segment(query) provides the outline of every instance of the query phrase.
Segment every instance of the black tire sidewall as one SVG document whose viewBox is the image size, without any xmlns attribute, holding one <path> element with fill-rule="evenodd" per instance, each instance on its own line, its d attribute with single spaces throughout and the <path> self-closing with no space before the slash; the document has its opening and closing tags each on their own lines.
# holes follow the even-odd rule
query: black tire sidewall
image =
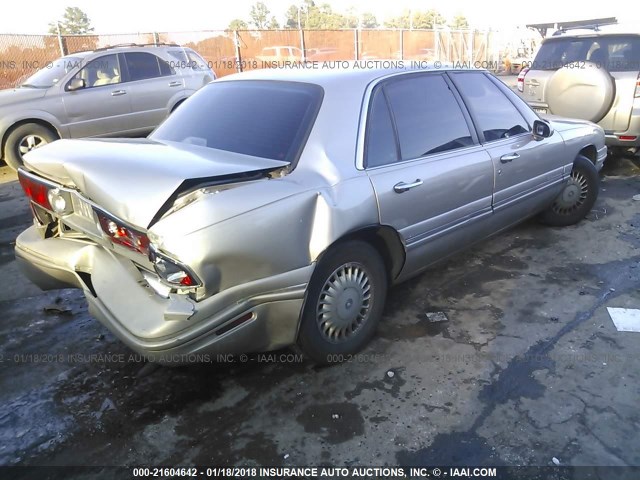
<svg viewBox="0 0 640 480">
<path fill-rule="evenodd" d="M 34 134 L 44 138 L 49 144 L 59 138 L 52 130 L 42 125 L 34 123 L 27 123 L 18 127 L 11 131 L 7 138 L 4 149 L 4 153 L 3 157 L 7 165 L 16 171 L 23 164 L 21 156 L 19 152 L 19 143 L 21 139 L 28 135 Z"/>
<path fill-rule="evenodd" d="M 387 275 L 384 264 L 377 250 L 367 243 L 358 241 L 350 241 L 331 248 L 322 257 L 315 270 L 309 285 L 301 319 L 301 323 L 298 338 L 298 345 L 305 355 L 320 364 L 337 363 L 347 359 L 349 355 L 356 353 L 364 347 L 374 335 L 383 312 L 387 289 Z M 368 273 L 373 292 L 372 303 L 369 318 L 353 338 L 341 343 L 334 344 L 324 339 L 316 320 L 316 311 L 318 299 L 322 289 L 329 276 L 340 266 L 351 262 L 360 263 Z"/>
<path fill-rule="evenodd" d="M 578 156 L 575 161 L 572 172 L 578 170 L 582 173 L 587 180 L 588 184 L 587 198 L 582 206 L 571 215 L 561 215 L 553 211 L 553 203 L 546 211 L 541 214 L 540 219 L 541 222 L 550 226 L 567 226 L 576 224 L 586 216 L 593 206 L 598 196 L 600 180 L 595 165 L 587 158 L 583 156 Z"/>
</svg>

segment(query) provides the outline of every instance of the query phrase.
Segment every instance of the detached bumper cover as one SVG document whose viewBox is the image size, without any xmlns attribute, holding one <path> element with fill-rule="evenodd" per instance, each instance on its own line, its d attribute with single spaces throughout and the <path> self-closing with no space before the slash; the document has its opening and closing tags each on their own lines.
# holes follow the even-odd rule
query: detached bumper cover
<svg viewBox="0 0 640 480">
<path fill-rule="evenodd" d="M 200 357 L 193 354 L 233 354 L 277 349 L 295 342 L 306 289 L 313 270 L 313 265 L 234 287 L 197 302 L 184 295 L 170 294 L 168 299 L 158 295 L 149 285 L 135 264 L 94 243 L 74 239 L 56 238 L 42 239 L 35 227 L 30 227 L 17 238 L 15 253 L 20 267 L 31 280 L 43 289 L 68 288 L 79 288 L 84 291 L 91 313 L 129 347 L 154 361 L 170 364 L 197 361 Z"/>
</svg>

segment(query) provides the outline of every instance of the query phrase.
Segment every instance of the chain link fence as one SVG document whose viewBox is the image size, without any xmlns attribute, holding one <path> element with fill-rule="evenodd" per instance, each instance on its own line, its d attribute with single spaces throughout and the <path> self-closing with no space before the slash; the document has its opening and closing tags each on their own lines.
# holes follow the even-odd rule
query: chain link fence
<svg viewBox="0 0 640 480">
<path fill-rule="evenodd" d="M 219 77 L 239 71 L 268 66 L 275 66 L 294 61 L 322 62 L 358 60 L 378 60 L 462 62 L 467 66 L 478 66 L 492 70 L 502 69 L 504 44 L 494 32 L 435 30 L 377 30 L 276 30 L 161 32 L 109 35 L 28 35 L 0 34 L 0 88 L 10 88 L 19 84 L 29 76 L 61 56 L 83 51 L 123 44 L 144 44 L 173 43 L 192 48 L 204 57 Z"/>
</svg>

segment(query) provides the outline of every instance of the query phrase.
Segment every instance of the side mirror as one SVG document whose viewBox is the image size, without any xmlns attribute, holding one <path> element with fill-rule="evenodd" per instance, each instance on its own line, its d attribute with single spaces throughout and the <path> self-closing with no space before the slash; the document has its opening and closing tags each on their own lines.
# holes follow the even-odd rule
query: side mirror
<svg viewBox="0 0 640 480">
<path fill-rule="evenodd" d="M 84 89 L 86 87 L 86 83 L 84 79 L 80 78 L 73 78 L 67 85 L 66 90 L 69 91 L 75 91 L 80 89 Z"/>
<path fill-rule="evenodd" d="M 535 139 L 539 140 L 550 137 L 553 133 L 553 129 L 550 124 L 545 121 L 541 120 L 535 120 L 533 124 L 533 135 Z"/>
</svg>

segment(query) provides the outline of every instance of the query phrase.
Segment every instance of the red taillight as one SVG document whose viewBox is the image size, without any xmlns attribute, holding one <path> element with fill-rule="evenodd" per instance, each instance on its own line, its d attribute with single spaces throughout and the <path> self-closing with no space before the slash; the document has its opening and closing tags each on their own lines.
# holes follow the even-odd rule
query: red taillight
<svg viewBox="0 0 640 480">
<path fill-rule="evenodd" d="M 99 211 L 96 211 L 97 216 L 102 230 L 109 238 L 112 242 L 126 247 L 137 252 L 148 255 L 149 251 L 149 240 L 147 235 L 121 223 L 117 220 Z"/>
<path fill-rule="evenodd" d="M 30 200 L 46 209 L 50 210 L 52 209 L 48 198 L 49 187 L 47 185 L 40 183 L 25 175 L 19 170 L 19 181 L 25 193 Z"/>
<path fill-rule="evenodd" d="M 517 88 L 519 92 L 523 92 L 524 90 L 524 83 L 525 77 L 529 70 L 529 68 L 525 66 L 520 72 L 517 78 Z"/>
<path fill-rule="evenodd" d="M 634 94 L 635 98 L 640 98 L 640 75 L 639 73 L 637 80 L 635 92 Z"/>
</svg>

